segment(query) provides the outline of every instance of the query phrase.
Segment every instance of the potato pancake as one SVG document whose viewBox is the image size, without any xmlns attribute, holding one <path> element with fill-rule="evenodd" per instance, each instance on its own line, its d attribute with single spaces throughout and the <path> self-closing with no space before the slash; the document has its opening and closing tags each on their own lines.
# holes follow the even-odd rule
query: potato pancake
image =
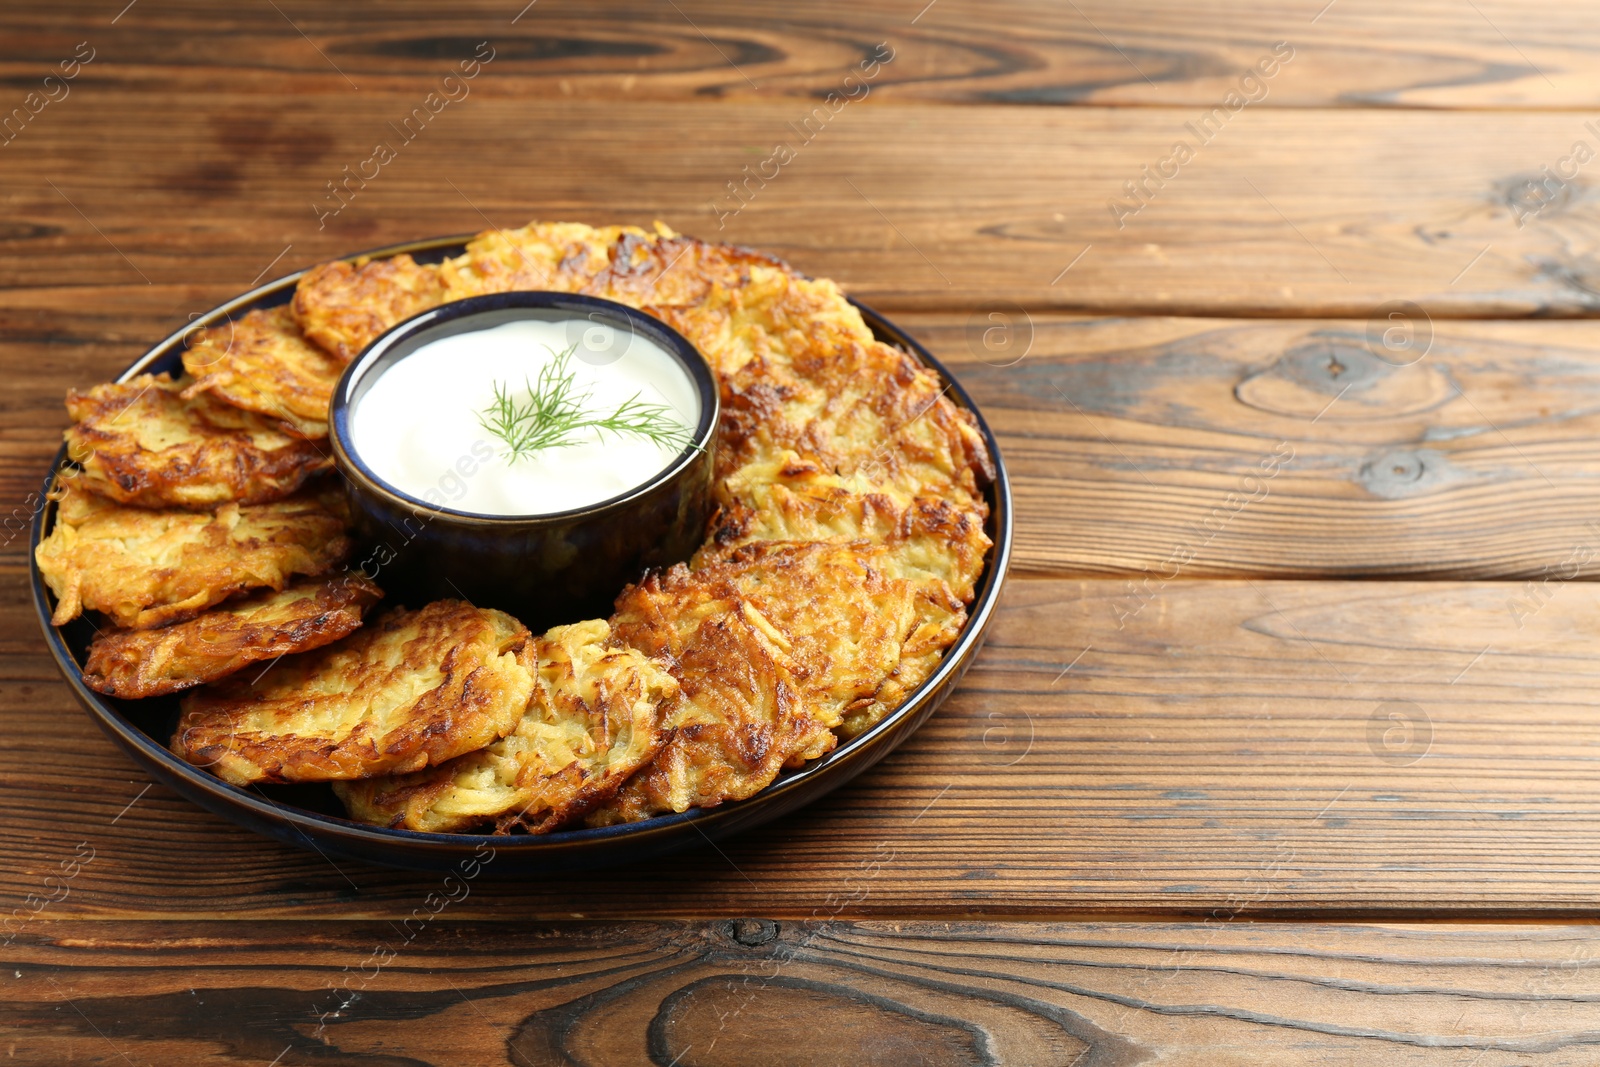
<svg viewBox="0 0 1600 1067">
<path fill-rule="evenodd" d="M 70 390 L 65 405 L 76 424 L 64 432 L 69 454 L 82 468 L 82 486 L 120 503 L 145 507 L 212 508 L 223 503 L 258 504 L 277 500 L 295 491 L 309 475 L 328 469 L 332 462 L 316 444 L 284 433 L 275 422 L 224 403 L 204 393 L 186 398 L 180 395 L 193 381 L 162 375 L 142 375 L 123 383 L 106 383 L 86 391 Z"/>
<path fill-rule="evenodd" d="M 51 622 L 59 627 L 88 609 L 106 613 L 121 628 L 149 629 L 190 618 L 236 594 L 259 588 L 282 589 L 293 574 L 318 575 L 343 560 L 351 547 L 345 532 L 342 495 L 331 491 L 301 493 L 270 504 L 245 506 L 226 504 L 211 513 L 126 507 L 79 489 L 75 481 L 59 487 L 53 528 L 34 553 L 40 572 L 58 600 Z"/>
<path fill-rule="evenodd" d="M 718 459 L 719 476 L 728 477 L 736 468 L 791 451 L 841 475 L 856 475 L 903 506 L 919 495 L 936 496 L 986 516 L 979 486 L 993 477 L 992 463 L 972 417 L 947 398 L 937 376 L 894 347 L 874 342 L 867 345 L 850 344 L 831 353 L 800 353 L 783 369 L 757 359 L 724 381 Z"/>
<path fill-rule="evenodd" d="M 683 334 L 701 350 L 721 377 L 732 375 L 757 357 L 780 369 L 787 366 L 794 357 L 810 352 L 834 352 L 849 344 L 869 344 L 873 337 L 860 314 L 830 279 L 806 279 L 779 267 L 750 265 L 747 277 L 738 288 L 714 284 L 702 301 L 682 307 L 653 305 L 648 309 Z"/>
<path fill-rule="evenodd" d="M 681 237 L 659 222 L 653 235 L 632 227 L 592 228 L 571 223 L 535 224 L 509 234 L 491 230 L 475 239 L 475 250 L 455 261 L 458 268 L 470 261 L 473 284 L 461 286 L 463 294 L 532 287 L 565 289 L 610 299 L 650 312 L 678 330 L 699 348 L 719 375 L 729 375 L 758 356 L 780 366 L 797 353 L 834 349 L 852 342 L 865 345 L 873 339 L 860 314 L 831 279 L 806 279 L 776 257 L 744 248 Z"/>
<path fill-rule="evenodd" d="M 671 605 L 640 603 L 638 614 L 624 613 L 612 619 L 615 629 L 628 643 L 650 654 L 673 656 L 671 674 L 680 682 L 680 697 L 665 720 L 672 737 L 653 760 L 627 781 L 614 799 L 590 815 L 590 824 L 603 825 L 746 798 L 768 785 L 786 764 L 798 766 L 831 750 L 838 742 L 826 725 L 806 714 L 772 639 L 735 604 L 701 604 L 699 610 L 666 617 Z M 648 602 L 654 595 L 647 587 L 638 598 Z M 652 575 L 641 586 L 656 584 Z"/>
<path fill-rule="evenodd" d="M 913 585 L 913 625 L 901 640 L 900 655 L 871 699 L 851 706 L 834 726 L 841 737 L 849 738 L 869 728 L 900 705 L 911 690 L 935 669 L 944 652 L 959 636 L 991 543 L 983 528 L 983 514 L 933 496 L 918 496 L 903 508 L 885 493 L 858 490 L 863 478 L 842 479 L 788 453 L 767 469 L 744 467 L 720 487 L 730 502 L 723 505 L 711 537 L 693 559 L 696 570 L 709 570 L 765 541 L 781 545 L 790 540 L 842 545 L 883 575 Z M 816 594 L 826 600 L 853 595 L 847 584 L 839 583 L 834 592 Z M 871 547 L 862 547 L 857 538 L 868 538 Z"/>
<path fill-rule="evenodd" d="M 534 223 L 517 230 L 486 230 L 470 241 L 462 255 L 438 265 L 420 265 L 408 253 L 375 260 L 338 261 L 309 270 L 297 284 L 292 313 L 306 337 L 343 361 L 349 362 L 376 337 L 400 321 L 442 303 L 472 296 L 523 289 L 577 292 L 609 265 L 613 247 L 625 235 L 636 240 L 652 240 L 645 232 L 633 227 L 594 228 L 578 223 Z"/>
<path fill-rule="evenodd" d="M 761 541 L 802 541 L 845 542 L 866 539 L 889 547 L 890 554 L 882 563 L 894 576 L 912 579 L 939 578 L 964 603 L 971 601 L 991 543 L 983 528 L 983 511 L 958 507 L 936 496 L 919 496 L 903 507 L 859 475 L 843 478 L 789 452 L 770 461 L 741 468 L 719 486 L 722 502 L 711 535 L 694 558 L 695 568 L 709 564 L 739 546 Z"/>
<path fill-rule="evenodd" d="M 944 650 L 955 642 L 967 620 L 967 614 L 961 600 L 939 586 L 923 586 L 917 590 L 914 609 L 915 625 L 901 641 L 899 662 L 881 682 L 871 699 L 860 702 L 846 710 L 836 732 L 842 739 L 850 739 L 874 726 L 901 705 L 913 690 L 932 674 L 942 660 Z"/>
<path fill-rule="evenodd" d="M 674 235 L 658 224 L 659 236 L 625 232 L 610 250 L 608 264 L 588 281 L 582 292 L 641 308 L 689 307 L 701 304 L 717 285 L 725 289 L 741 289 L 750 284 L 752 267 L 788 273 L 790 269 L 780 259 L 752 250 Z"/>
<path fill-rule="evenodd" d="M 891 547 L 866 541 L 833 543 L 756 543 L 739 548 L 726 557 L 689 573 L 684 589 L 704 590 L 719 599 L 738 599 L 747 618 L 761 626 L 778 649 L 806 713 L 832 728 L 840 725 L 847 710 L 862 705 L 876 693 L 881 679 L 891 674 L 901 658 L 901 644 L 917 624 L 917 596 L 923 585 L 933 587 L 943 602 L 954 600 L 938 580 L 897 578 Z"/>
<path fill-rule="evenodd" d="M 385 259 L 360 259 L 353 262 L 337 261 L 311 269 L 298 281 L 291 307 L 294 316 L 305 336 L 344 363 L 352 361 L 371 341 L 393 325 L 449 299 L 436 266 L 417 264 L 409 254 L 401 254 Z"/>
<path fill-rule="evenodd" d="M 90 645 L 83 676 L 86 685 L 99 692 L 122 698 L 144 698 L 168 694 L 221 679 L 253 663 L 318 648 L 359 629 L 364 613 L 384 594 L 358 573 L 349 572 L 333 578 L 301 580 L 280 591 L 267 591 L 229 602 L 191 620 L 158 629 L 102 632 Z"/>
<path fill-rule="evenodd" d="M 660 665 L 635 650 L 616 646 L 605 621 L 595 620 L 556 628 L 534 642 L 538 666 L 533 697 L 515 730 L 481 751 L 458 757 L 436 768 L 397 777 L 335 783 L 334 788 L 354 819 L 385 826 L 433 832 L 466 830 L 492 823 L 498 833 L 520 826 L 537 833 L 554 829 L 610 798 L 625 779 L 654 755 L 662 743 L 664 706 L 678 693 L 678 684 Z"/>
<path fill-rule="evenodd" d="M 440 265 L 440 276 L 449 291 L 448 300 L 515 290 L 579 291 L 609 265 L 613 246 L 625 235 L 648 239 L 646 232 L 630 225 L 596 228 L 578 223 L 534 223 L 515 230 L 490 229 L 482 232 L 468 243 L 464 254 Z"/>
<path fill-rule="evenodd" d="M 482 748 L 513 730 L 522 717 L 534 689 L 533 635 L 506 614 L 447 599 L 414 611 L 397 609 L 335 644 L 282 659 L 260 675 L 230 679 L 185 695 L 171 747 L 177 755 L 236 785 L 340 780 L 412 772 Z"/>
<path fill-rule="evenodd" d="M 279 420 L 288 430 L 305 439 L 326 438 L 329 402 L 345 364 L 308 341 L 301 332 L 288 305 L 251 312 L 230 327 L 214 327 L 203 332 L 182 355 L 184 369 L 197 380 L 184 391 L 186 397 L 208 392 L 232 405 Z"/>
<path fill-rule="evenodd" d="M 663 811 L 745 798 L 769 783 L 783 766 L 798 764 L 834 747 L 830 731 L 880 705 L 885 680 L 894 679 L 909 646 L 916 655 L 965 620 L 960 602 L 939 579 L 894 577 L 891 548 L 867 541 L 832 543 L 763 543 L 748 545 L 694 570 L 681 566 L 632 586 L 619 599 L 613 630 L 633 647 L 672 657 L 670 670 L 683 688 L 680 706 L 667 720 L 674 735 L 654 761 L 629 782 L 600 821 L 640 818 Z"/>
</svg>

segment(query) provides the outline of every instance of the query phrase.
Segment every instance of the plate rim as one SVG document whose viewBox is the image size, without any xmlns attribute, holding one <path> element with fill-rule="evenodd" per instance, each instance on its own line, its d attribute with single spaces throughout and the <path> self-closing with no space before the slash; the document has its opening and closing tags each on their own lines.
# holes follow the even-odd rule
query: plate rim
<svg viewBox="0 0 1600 1067">
<path fill-rule="evenodd" d="M 655 837 L 691 827 L 708 840 L 738 829 L 765 808 L 779 807 L 772 817 L 816 799 L 865 771 L 911 735 L 948 697 L 981 647 L 1009 569 L 1014 533 L 1013 501 L 1008 473 L 993 430 L 962 384 L 921 342 L 867 304 L 847 296 L 876 335 L 902 348 L 943 380 L 946 388 L 974 418 L 988 448 L 995 475 L 989 487 L 992 530 L 990 554 L 960 635 L 945 653 L 936 669 L 906 696 L 901 705 L 874 726 L 799 769 L 785 773 L 751 797 L 714 806 L 658 815 L 642 821 L 540 834 L 444 833 L 381 827 L 307 809 L 229 784 L 178 757 L 83 683 L 82 670 L 59 628 L 50 624 L 49 592 L 36 561 L 36 550 L 56 509 L 47 495 L 67 455 L 64 442 L 50 461 L 30 530 L 28 561 L 33 604 L 54 662 L 84 711 L 131 755 L 142 757 L 145 771 L 177 777 L 194 790 L 214 798 L 223 810 L 201 803 L 184 790 L 174 788 L 190 802 L 267 837 L 257 826 L 239 822 L 246 812 L 257 819 L 287 825 L 317 852 L 312 830 L 365 845 L 359 854 L 370 862 L 407 867 L 406 857 L 382 858 L 384 849 L 421 850 L 451 855 L 474 853 L 483 846 L 532 859 L 542 851 L 562 851 L 561 846 L 599 849 L 608 844 Z M 112 380 L 123 383 L 181 348 L 186 338 L 240 310 L 277 306 L 285 301 L 263 302 L 293 290 L 297 281 L 321 262 L 259 285 L 216 306 L 154 344 Z M 474 234 L 416 240 L 339 257 L 335 262 L 444 250 L 464 245 Z M 823 790 L 784 809 L 782 801 L 804 787 L 827 781 Z"/>
</svg>

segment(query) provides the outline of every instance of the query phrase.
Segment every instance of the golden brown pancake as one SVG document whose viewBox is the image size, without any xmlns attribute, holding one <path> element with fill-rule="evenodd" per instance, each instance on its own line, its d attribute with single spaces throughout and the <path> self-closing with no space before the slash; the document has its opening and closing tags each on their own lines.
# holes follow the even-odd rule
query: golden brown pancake
<svg viewBox="0 0 1600 1067">
<path fill-rule="evenodd" d="M 385 259 L 359 259 L 354 262 L 338 261 L 311 269 L 298 281 L 291 307 L 294 316 L 305 336 L 344 363 L 353 360 L 372 340 L 392 326 L 448 299 L 436 266 L 417 264 L 409 254 L 401 254 Z"/>
<path fill-rule="evenodd" d="M 106 383 L 86 391 L 70 390 L 65 405 L 76 424 L 64 432 L 69 454 L 82 468 L 82 486 L 120 503 L 145 507 L 213 508 L 223 503 L 262 504 L 290 495 L 309 475 L 328 469 L 332 463 L 321 446 L 284 432 L 278 423 L 201 393 L 185 399 L 181 394 L 193 382 L 186 378 L 175 381 L 167 375 L 142 375 L 123 383 Z"/>
<path fill-rule="evenodd" d="M 825 724 L 805 713 L 772 639 L 736 605 L 700 604 L 701 611 L 679 614 L 666 604 L 639 604 L 640 613 L 622 612 L 613 621 L 616 631 L 633 646 L 653 655 L 673 657 L 671 673 L 680 684 L 680 697 L 665 722 L 672 736 L 655 758 L 625 783 L 614 800 L 589 817 L 594 825 L 642 819 L 663 812 L 710 806 L 751 796 L 770 783 L 785 764 L 798 765 L 832 750 L 837 740 Z M 656 601 L 652 578 L 646 578 L 640 600 Z"/>
<path fill-rule="evenodd" d="M 507 614 L 447 599 L 415 611 L 395 610 L 337 643 L 280 660 L 259 675 L 242 674 L 186 695 L 171 747 L 176 754 L 236 785 L 352 779 L 415 771 L 482 748 L 511 731 L 521 719 L 534 688 L 532 635 Z"/>
<path fill-rule="evenodd" d="M 535 643 L 538 668 L 533 698 L 515 730 L 482 750 L 409 775 L 336 784 L 334 788 L 354 819 L 379 825 L 434 832 L 466 830 L 491 824 L 500 833 L 519 826 L 538 833 L 552 830 L 609 798 L 626 778 L 653 756 L 661 744 L 664 707 L 679 690 L 676 681 L 655 661 L 611 641 L 608 624 L 595 620 L 552 629 Z"/>
<path fill-rule="evenodd" d="M 597 228 L 578 223 L 535 222 L 519 229 L 507 230 L 493 229 L 482 232 L 469 242 L 463 255 L 440 265 L 440 276 L 453 300 L 472 296 L 516 290 L 578 291 L 609 264 L 612 247 L 626 234 L 645 238 L 646 232 L 635 227 L 616 226 Z"/>
<path fill-rule="evenodd" d="M 88 609 L 107 613 L 118 626 L 139 629 L 161 626 L 192 617 L 238 593 L 261 588 L 282 589 L 294 574 L 319 575 L 343 560 L 351 546 L 344 532 L 343 498 L 334 491 L 306 491 L 267 505 L 224 505 L 212 513 L 127 507 L 88 493 L 73 483 L 59 489 L 54 526 L 34 553 L 42 575 L 58 600 L 51 622 L 60 626 Z"/>
<path fill-rule="evenodd" d="M 648 309 L 687 337 L 706 356 L 719 376 L 728 377 L 757 357 L 780 370 L 800 355 L 835 351 L 847 345 L 871 343 L 872 337 L 860 314 L 831 280 L 803 278 L 780 265 L 748 263 L 733 284 L 718 282 L 709 286 L 703 299 L 679 307 L 647 300 Z"/>
<path fill-rule="evenodd" d="M 235 324 L 206 329 L 182 355 L 184 368 L 196 381 L 183 392 L 186 397 L 209 392 L 226 403 L 279 420 L 289 431 L 307 439 L 327 437 L 327 418 L 332 392 L 345 366 L 342 361 L 309 342 L 301 332 L 288 305 L 266 310 L 251 311 Z"/>
<path fill-rule="evenodd" d="M 693 570 L 681 565 L 629 588 L 619 600 L 613 623 L 617 636 L 635 647 L 667 656 L 682 689 L 680 705 L 667 723 L 676 732 L 656 760 L 627 784 L 600 822 L 745 798 L 769 783 L 782 767 L 813 758 L 832 747 L 831 730 L 852 720 L 857 727 L 882 711 L 884 685 L 895 680 L 907 653 L 920 658 L 930 643 L 952 636 L 964 619 L 961 603 L 938 578 L 896 576 L 892 548 L 867 541 L 829 543 L 766 542 L 747 545 Z M 906 673 L 926 672 L 913 664 Z"/>
<path fill-rule="evenodd" d="M 83 675 L 85 684 L 99 692 L 122 698 L 144 698 L 168 694 L 224 678 L 251 664 L 324 646 L 360 628 L 364 612 L 382 596 L 381 590 L 357 573 L 347 572 L 333 578 L 302 579 L 280 591 L 267 591 L 229 602 L 191 620 L 158 629 L 109 631 L 99 634 L 90 645 Z"/>
<path fill-rule="evenodd" d="M 951 403 L 937 377 L 896 348 L 876 342 L 866 345 L 850 344 L 829 353 L 801 353 L 780 369 L 759 358 L 725 379 L 718 456 L 719 475 L 725 478 L 744 465 L 769 463 L 776 456 L 792 453 L 839 475 L 852 476 L 904 505 L 919 495 L 936 496 L 986 517 L 978 486 L 992 477 L 991 462 L 971 415 Z"/>
<path fill-rule="evenodd" d="M 656 235 L 625 231 L 609 251 L 608 264 L 589 279 L 581 291 L 659 314 L 665 308 L 690 308 L 703 304 L 714 288 L 741 289 L 750 284 L 752 268 L 789 273 L 787 265 L 775 257 L 740 247 L 708 243 L 693 238 L 674 235 L 658 222 Z"/>
<path fill-rule="evenodd" d="M 694 558 L 694 567 L 709 564 L 739 546 L 762 541 L 850 542 L 864 539 L 888 547 L 891 571 L 896 577 L 943 580 L 963 604 L 971 601 L 991 542 L 984 531 L 982 510 L 962 508 L 936 496 L 918 496 L 903 507 L 861 475 L 843 478 L 789 452 L 770 460 L 740 468 L 721 484 L 722 505 L 709 538 Z"/>
</svg>

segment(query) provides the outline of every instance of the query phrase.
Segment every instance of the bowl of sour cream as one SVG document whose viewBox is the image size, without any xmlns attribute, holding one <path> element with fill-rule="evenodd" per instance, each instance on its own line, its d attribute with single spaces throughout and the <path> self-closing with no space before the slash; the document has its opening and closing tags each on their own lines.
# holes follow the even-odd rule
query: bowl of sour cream
<svg viewBox="0 0 1600 1067">
<path fill-rule="evenodd" d="M 608 614 L 614 597 L 647 569 L 686 560 L 703 540 L 710 509 L 719 400 L 716 382 L 703 356 L 681 335 L 654 318 L 612 301 L 567 293 L 510 291 L 452 302 L 421 313 L 379 336 L 345 369 L 330 406 L 330 435 L 336 466 L 344 474 L 361 549 L 352 563 L 386 588 L 393 604 L 453 597 L 508 611 L 535 629 Z"/>
</svg>

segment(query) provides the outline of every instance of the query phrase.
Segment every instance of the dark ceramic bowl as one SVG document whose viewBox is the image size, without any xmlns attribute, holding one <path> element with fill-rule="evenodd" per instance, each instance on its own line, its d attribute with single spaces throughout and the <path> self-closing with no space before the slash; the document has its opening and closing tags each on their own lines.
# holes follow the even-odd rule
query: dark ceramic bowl
<svg viewBox="0 0 1600 1067">
<path fill-rule="evenodd" d="M 649 569 L 687 560 L 703 540 L 710 511 L 719 401 L 717 384 L 705 360 L 688 340 L 656 319 L 616 302 L 581 295 L 523 291 L 481 296 L 441 305 L 396 325 L 375 340 L 345 370 L 335 390 L 330 411 L 330 438 L 336 465 L 345 478 L 357 539 L 366 553 L 357 565 L 383 585 L 391 603 L 417 604 L 453 597 L 506 611 L 538 633 L 554 625 L 609 615 L 617 592 Z M 407 495 L 376 476 L 354 445 L 350 422 L 363 397 L 387 370 L 426 344 L 458 334 L 526 320 L 608 325 L 625 338 L 642 337 L 668 353 L 686 372 L 700 401 L 700 414 L 690 445 L 651 480 L 617 497 L 559 513 L 523 516 L 484 515 L 455 509 Z M 613 362 L 619 351 L 596 361 Z"/>
<path fill-rule="evenodd" d="M 328 855 L 414 869 L 452 870 L 492 855 L 489 874 L 550 873 L 632 863 L 734 834 L 785 815 L 850 781 L 903 743 L 950 695 L 977 654 L 995 610 L 1013 544 L 1013 513 L 1008 477 L 994 436 L 966 392 L 920 344 L 882 316 L 857 303 L 867 324 L 880 339 L 903 348 L 943 379 L 954 402 L 972 412 L 993 456 L 997 477 L 985 490 L 991 513 L 987 532 L 994 543 L 964 628 L 935 671 L 879 724 L 802 768 L 786 774 L 749 800 L 603 828 L 518 836 L 418 833 L 351 822 L 326 785 L 240 789 L 178 759 L 165 748 L 177 718 L 177 698 L 130 701 L 101 696 L 84 686 L 80 671 L 93 630 L 83 618 L 58 629 L 49 625 L 53 599 L 36 566 L 32 567 L 32 595 L 47 644 L 76 699 L 109 736 L 156 780 L 200 806 L 259 834 Z M 302 272 L 267 283 L 220 306 L 161 341 L 127 369 L 119 381 L 145 373 L 180 372 L 183 341 L 198 326 L 212 326 L 253 309 L 288 303 Z M 374 250 L 373 258 L 408 252 L 425 263 L 461 253 L 466 237 L 451 237 Z M 52 527 L 54 507 L 45 505 L 35 513 L 29 554 Z M 66 457 L 63 447 L 43 482 L 46 492 Z"/>
</svg>

